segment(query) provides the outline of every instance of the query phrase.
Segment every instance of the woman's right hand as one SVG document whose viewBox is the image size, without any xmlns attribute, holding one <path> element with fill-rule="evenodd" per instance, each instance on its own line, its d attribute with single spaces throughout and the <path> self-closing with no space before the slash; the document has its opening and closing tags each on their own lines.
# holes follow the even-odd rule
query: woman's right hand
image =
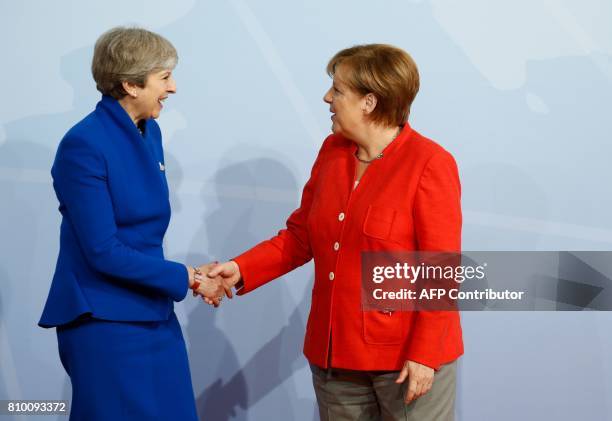
<svg viewBox="0 0 612 421">
<path fill-rule="evenodd" d="M 191 266 L 186 266 L 188 274 L 188 288 L 191 290 L 196 280 L 195 278 L 196 274 L 195 269 Z"/>
<path fill-rule="evenodd" d="M 233 295 L 232 290 L 233 287 L 242 280 L 242 278 L 238 264 L 235 261 L 231 260 L 226 262 L 216 265 L 209 271 L 207 276 L 210 278 L 214 278 L 219 277 L 221 279 L 225 293 L 231 299 Z"/>
<path fill-rule="evenodd" d="M 221 303 L 224 294 L 224 290 L 221 279 L 214 279 L 203 277 L 202 281 L 200 281 L 198 288 L 194 289 L 194 296 L 199 295 L 208 304 L 218 307 Z"/>
<path fill-rule="evenodd" d="M 212 267 L 214 267 L 219 262 L 215 262 L 203 265 L 196 268 L 189 266 L 187 266 L 189 283 L 189 288 L 193 290 L 193 296 L 201 296 L 205 302 L 216 307 L 220 305 L 222 299 L 225 292 L 221 278 L 217 277 L 216 279 L 206 276 Z"/>
</svg>

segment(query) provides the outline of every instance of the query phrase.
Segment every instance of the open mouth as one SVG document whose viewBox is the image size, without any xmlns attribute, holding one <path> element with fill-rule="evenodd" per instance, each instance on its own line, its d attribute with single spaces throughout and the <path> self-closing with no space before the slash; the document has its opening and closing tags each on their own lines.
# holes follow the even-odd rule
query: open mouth
<svg viewBox="0 0 612 421">
<path fill-rule="evenodd" d="M 164 101 L 168 98 L 166 97 L 162 97 L 164 98 L 159 98 L 158 101 L 158 103 L 161 105 L 159 106 L 163 108 L 163 101 Z"/>
</svg>

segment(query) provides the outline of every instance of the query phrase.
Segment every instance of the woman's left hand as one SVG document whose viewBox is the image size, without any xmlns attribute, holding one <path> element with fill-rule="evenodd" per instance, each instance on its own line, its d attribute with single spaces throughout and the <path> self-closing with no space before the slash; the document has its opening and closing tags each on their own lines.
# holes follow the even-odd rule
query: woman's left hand
<svg viewBox="0 0 612 421">
<path fill-rule="evenodd" d="M 413 361 L 407 360 L 404 365 L 395 383 L 403 383 L 408 377 L 408 385 L 406 395 L 404 399 L 405 403 L 408 404 L 427 393 L 432 387 L 434 379 L 434 369 Z"/>
</svg>

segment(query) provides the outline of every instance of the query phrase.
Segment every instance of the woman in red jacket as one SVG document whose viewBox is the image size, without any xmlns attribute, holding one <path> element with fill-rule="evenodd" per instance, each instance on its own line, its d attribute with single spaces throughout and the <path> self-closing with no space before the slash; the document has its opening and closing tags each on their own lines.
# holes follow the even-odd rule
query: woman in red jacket
<svg viewBox="0 0 612 421">
<path fill-rule="evenodd" d="M 333 133 L 324 142 L 303 191 L 300 207 L 288 218 L 286 229 L 230 261 L 219 265 L 210 272 L 209 276 L 223 275 L 227 286 L 236 285 L 242 295 L 314 259 L 315 277 L 310 315 L 307 324 L 304 352 L 312 367 L 314 386 L 322 420 L 452 420 L 454 412 L 456 360 L 463 352 L 459 313 L 447 311 L 363 311 L 361 299 L 361 252 L 390 250 L 459 251 L 461 239 L 460 185 L 456 163 L 451 155 L 439 145 L 417 133 L 407 122 L 410 108 L 420 86 L 417 66 L 405 51 L 388 45 L 373 44 L 353 47 L 338 52 L 329 62 L 327 70 L 334 83 L 323 99 L 330 106 Z"/>
</svg>

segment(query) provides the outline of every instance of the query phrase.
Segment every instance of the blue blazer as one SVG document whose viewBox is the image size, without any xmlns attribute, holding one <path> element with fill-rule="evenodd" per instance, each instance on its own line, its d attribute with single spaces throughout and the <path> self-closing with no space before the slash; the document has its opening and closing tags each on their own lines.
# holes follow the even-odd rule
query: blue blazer
<svg viewBox="0 0 612 421">
<path fill-rule="evenodd" d="M 119 321 L 154 321 L 167 320 L 173 311 L 173 302 L 182 300 L 188 291 L 188 274 L 184 265 L 164 259 L 162 243 L 171 215 L 161 139 L 159 127 L 153 119 L 147 120 L 142 135 L 118 101 L 109 96 L 103 96 L 94 111 L 68 131 L 59 145 L 51 173 L 62 216 L 59 255 L 48 298 L 39 323 L 43 327 L 52 327 L 70 322 L 82 315 L 88 314 L 101 319 Z"/>
</svg>

